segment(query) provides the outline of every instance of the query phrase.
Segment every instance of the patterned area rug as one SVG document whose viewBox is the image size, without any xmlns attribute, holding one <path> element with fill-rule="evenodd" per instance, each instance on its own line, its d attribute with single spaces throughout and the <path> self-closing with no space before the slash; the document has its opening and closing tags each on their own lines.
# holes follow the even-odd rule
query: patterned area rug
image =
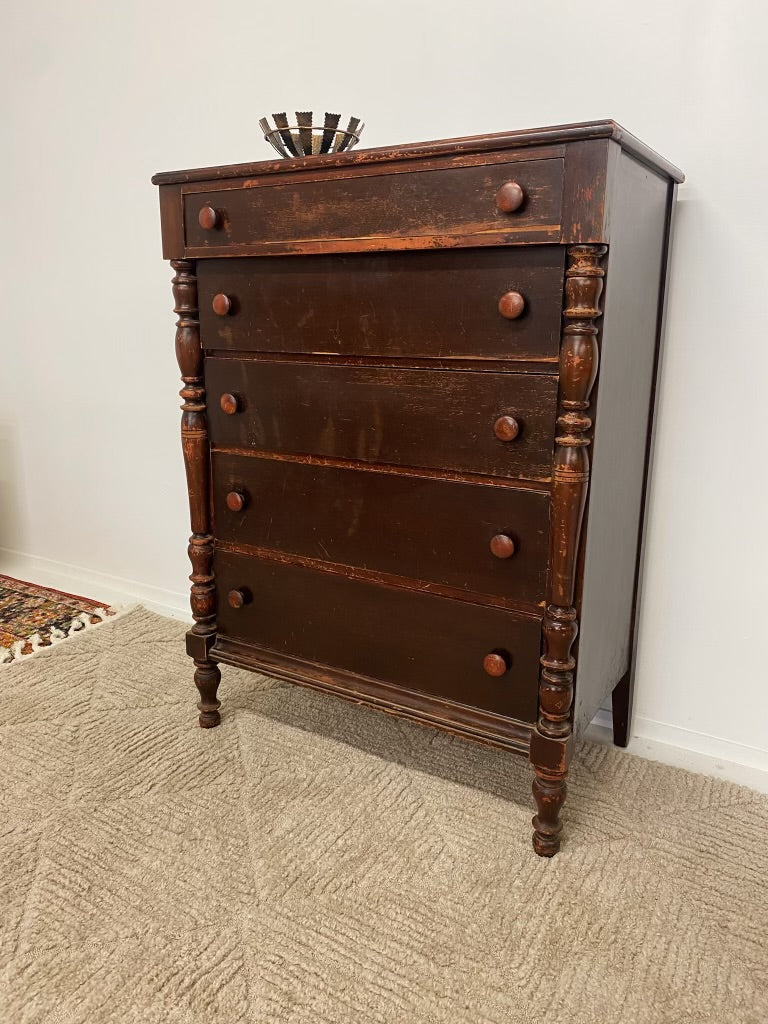
<svg viewBox="0 0 768 1024">
<path fill-rule="evenodd" d="M 0 664 L 31 655 L 42 647 L 46 647 L 65 639 L 73 633 L 100 623 L 115 611 L 91 600 L 0 575 Z"/>
<path fill-rule="evenodd" d="M 523 760 L 296 687 L 225 668 L 221 728 L 199 730 L 181 624 L 138 609 L 4 670 L 0 750 L 0 909 L 0 1021 L 18 1024 L 574 1024 L 762 1024 L 768 1019 L 768 798 L 744 788 L 639 759 L 610 748 L 585 744 L 577 755 L 566 805 L 566 835 L 561 854 L 550 861 L 534 857 L 530 844 L 530 771 Z"/>
</svg>

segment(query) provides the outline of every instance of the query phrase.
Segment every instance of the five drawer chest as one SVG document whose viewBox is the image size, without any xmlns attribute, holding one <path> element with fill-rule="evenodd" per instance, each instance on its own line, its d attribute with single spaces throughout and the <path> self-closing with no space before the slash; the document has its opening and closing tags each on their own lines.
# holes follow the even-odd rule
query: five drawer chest
<svg viewBox="0 0 768 1024">
<path fill-rule="evenodd" d="M 537 854 L 551 857 L 559 848 L 566 777 L 575 739 L 612 693 L 615 741 L 627 744 L 632 707 L 634 628 L 671 219 L 680 172 L 612 121 L 598 122 L 345 153 L 158 174 L 164 254 L 175 271 L 176 350 L 182 377 L 182 439 L 191 511 L 192 625 L 186 644 L 195 666 L 200 726 L 219 725 L 219 662 L 253 669 L 507 749 L 530 758 L 536 807 L 533 842 Z"/>
</svg>

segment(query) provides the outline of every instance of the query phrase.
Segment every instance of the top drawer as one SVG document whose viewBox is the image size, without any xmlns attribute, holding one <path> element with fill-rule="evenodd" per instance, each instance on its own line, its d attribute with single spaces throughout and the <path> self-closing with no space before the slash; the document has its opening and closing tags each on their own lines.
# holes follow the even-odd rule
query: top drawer
<svg viewBox="0 0 768 1024">
<path fill-rule="evenodd" d="M 362 249 L 421 248 L 462 245 L 495 245 L 513 242 L 559 242 L 564 165 L 560 158 L 458 167 L 294 181 L 284 184 L 240 181 L 234 188 L 196 191 L 187 185 L 183 199 L 186 254 L 191 256 L 329 251 L 353 251 Z M 517 208 L 506 213 L 497 200 L 500 188 L 512 180 L 521 187 L 524 199 Z"/>
</svg>

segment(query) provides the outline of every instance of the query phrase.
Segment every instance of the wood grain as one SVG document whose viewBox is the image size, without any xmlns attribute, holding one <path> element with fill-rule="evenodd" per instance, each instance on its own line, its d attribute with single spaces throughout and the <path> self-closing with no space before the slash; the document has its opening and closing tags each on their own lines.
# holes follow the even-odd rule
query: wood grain
<svg viewBox="0 0 768 1024">
<path fill-rule="evenodd" d="M 408 576 L 419 586 L 434 584 L 535 604 L 543 600 L 546 580 L 549 497 L 547 493 L 316 465 L 241 456 L 216 452 L 213 457 L 213 512 L 217 539 L 233 544 L 245 544 L 369 570 Z M 513 557 L 495 558 L 490 544 L 500 532 L 515 549 Z M 228 495 L 247 495 L 245 508 L 230 509 Z"/>
<path fill-rule="evenodd" d="M 613 687 L 616 742 L 626 742 L 631 721 L 633 633 L 638 601 L 638 564 L 670 209 L 680 172 L 613 122 L 606 121 L 320 157 L 217 167 L 159 175 L 164 255 L 174 258 L 178 355 L 184 381 L 183 439 L 192 519 L 193 614 L 187 649 L 196 661 L 202 725 L 218 723 L 217 660 L 268 673 L 528 755 L 534 772 L 534 849 L 545 857 L 558 851 L 568 768 L 577 735 Z M 605 332 L 598 329 L 603 279 L 607 282 Z M 595 452 L 591 486 L 588 446 Z"/>
<path fill-rule="evenodd" d="M 289 175 L 298 171 L 337 170 L 341 173 L 364 170 L 368 166 L 416 162 L 425 163 L 439 156 L 461 161 L 474 154 L 505 154 L 525 158 L 526 153 L 541 148 L 567 144 L 569 148 L 575 144 L 592 140 L 613 140 L 624 150 L 665 177 L 678 182 L 685 181 L 683 172 L 610 118 L 596 121 L 503 132 L 386 147 L 353 150 L 347 153 L 289 160 L 264 160 L 260 162 L 157 173 L 152 178 L 153 184 L 162 184 L 226 179 L 274 174 Z"/>
<path fill-rule="evenodd" d="M 299 253 L 303 243 L 343 239 L 422 239 L 421 247 L 430 248 L 434 239 L 453 236 L 488 236 L 491 243 L 520 237 L 535 243 L 559 240 L 564 167 L 561 159 L 516 162 L 513 169 L 503 164 L 443 168 L 406 174 L 385 174 L 363 177 L 334 177 L 288 184 L 270 183 L 251 188 L 246 180 L 239 188 L 188 192 L 183 196 L 185 240 L 188 254 L 217 254 L 233 246 L 240 254 L 259 251 L 275 243 L 289 243 Z M 496 207 L 495 195 L 512 174 L 524 189 L 527 198 L 523 208 L 507 214 Z M 200 209 L 211 207 L 218 213 L 218 226 L 212 230 L 199 226 Z"/>
<path fill-rule="evenodd" d="M 542 481 L 549 480 L 554 429 L 557 377 L 528 374 L 503 374 L 358 367 L 210 358 L 206 359 L 206 386 L 211 396 L 210 421 L 211 439 L 217 445 L 282 451 L 411 466 L 423 466 Z M 499 441 L 494 433 L 494 423 L 502 415 L 513 415 L 521 428 L 514 441 Z M 237 397 L 239 413 L 228 417 L 218 406 L 221 393 Z"/>
<path fill-rule="evenodd" d="M 207 350 L 370 356 L 393 358 L 487 359 L 539 363 L 548 359 L 554 366 L 559 351 L 560 309 L 564 270 L 562 249 L 545 247 L 530 250 L 482 249 L 442 252 L 372 253 L 353 255 L 296 256 L 286 260 L 267 257 L 201 260 L 199 271 L 202 343 Z M 517 291 L 524 297 L 525 311 L 514 320 L 505 320 L 497 305 L 508 291 Z M 212 304 L 219 293 L 225 293 L 231 307 L 226 317 L 217 316 Z"/>
</svg>

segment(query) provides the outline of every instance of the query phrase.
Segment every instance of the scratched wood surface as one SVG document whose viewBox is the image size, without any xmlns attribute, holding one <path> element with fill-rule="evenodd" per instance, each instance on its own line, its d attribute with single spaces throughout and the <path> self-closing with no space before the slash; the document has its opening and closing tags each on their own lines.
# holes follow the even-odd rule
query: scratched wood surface
<svg viewBox="0 0 768 1024">
<path fill-rule="evenodd" d="M 184 199 L 184 227 L 187 250 L 190 255 L 214 254 L 235 245 L 241 253 L 257 252 L 272 243 L 283 243 L 286 251 L 301 251 L 302 242 L 354 238 L 433 238 L 454 235 L 524 236 L 528 241 L 557 241 L 560 236 L 563 160 L 551 159 L 505 165 L 486 165 L 370 177 L 343 177 L 185 194 Z M 510 214 L 501 212 L 495 204 L 496 193 L 511 178 L 522 183 L 527 198 L 524 207 Z M 219 224 L 211 230 L 200 226 L 199 213 L 205 205 L 217 210 Z"/>
<path fill-rule="evenodd" d="M 286 160 L 264 160 L 256 162 L 156 173 L 151 180 L 157 185 L 254 176 L 268 174 L 287 174 L 307 170 L 314 172 L 319 168 L 337 169 L 344 171 L 382 164 L 418 161 L 425 162 L 437 156 L 464 159 L 468 154 L 511 153 L 524 157 L 529 148 L 551 147 L 563 143 L 574 145 L 582 141 L 610 140 L 664 177 L 681 183 L 685 177 L 677 167 L 612 119 L 593 121 L 439 140 L 402 144 L 395 147 L 360 148 L 337 155 Z"/>
<path fill-rule="evenodd" d="M 205 535 L 193 536 L 193 598 L 199 623 L 187 637 L 201 686 L 203 725 L 218 724 L 214 666 L 221 662 L 269 673 L 528 755 L 535 775 L 534 849 L 547 857 L 559 850 L 568 765 L 578 732 L 613 686 L 615 741 L 626 742 L 631 716 L 633 636 L 670 213 L 681 172 L 610 120 L 323 157 L 216 167 L 158 175 L 164 255 L 180 270 L 182 337 L 194 340 L 195 363 L 184 371 L 192 511 Z M 210 448 L 210 510 L 200 480 Z M 216 617 L 200 602 L 216 586 Z M 604 281 L 607 323 L 600 338 Z"/>
<path fill-rule="evenodd" d="M 561 247 L 543 247 L 527 250 L 503 248 L 345 255 L 297 256 L 285 261 L 267 257 L 201 260 L 198 272 L 202 344 L 208 350 L 314 353 L 395 358 L 494 359 L 532 363 L 531 368 L 556 370 L 560 331 L 560 300 L 563 284 L 563 255 Z M 516 319 L 505 319 L 497 306 L 502 296 L 512 290 L 522 295 L 524 310 Z M 226 296 L 228 311 L 222 316 L 213 311 L 216 295 Z"/>
<path fill-rule="evenodd" d="M 213 453 L 213 515 L 217 539 L 231 544 L 243 544 L 371 571 L 406 577 L 412 586 L 448 587 L 465 594 L 477 593 L 495 598 L 497 603 L 511 600 L 532 605 L 543 600 L 547 561 L 548 492 L 499 487 L 327 465 L 309 465 L 299 461 L 248 456 L 226 452 Z M 510 536 L 516 549 L 509 558 L 495 557 L 489 544 L 496 535 Z M 243 507 L 232 511 L 226 503 L 228 494 L 242 495 Z"/>
<path fill-rule="evenodd" d="M 313 454 L 369 462 L 439 468 L 544 481 L 549 480 L 554 432 L 557 377 L 546 375 L 432 371 L 287 362 L 250 361 L 233 358 L 207 358 L 206 363 L 206 387 L 209 398 L 210 435 L 214 445 Z M 520 423 L 520 436 L 506 443 L 494 435 L 494 421 L 508 413 Z M 229 416 L 220 409 L 220 395 L 229 393 L 236 398 L 238 411 Z"/>
</svg>

